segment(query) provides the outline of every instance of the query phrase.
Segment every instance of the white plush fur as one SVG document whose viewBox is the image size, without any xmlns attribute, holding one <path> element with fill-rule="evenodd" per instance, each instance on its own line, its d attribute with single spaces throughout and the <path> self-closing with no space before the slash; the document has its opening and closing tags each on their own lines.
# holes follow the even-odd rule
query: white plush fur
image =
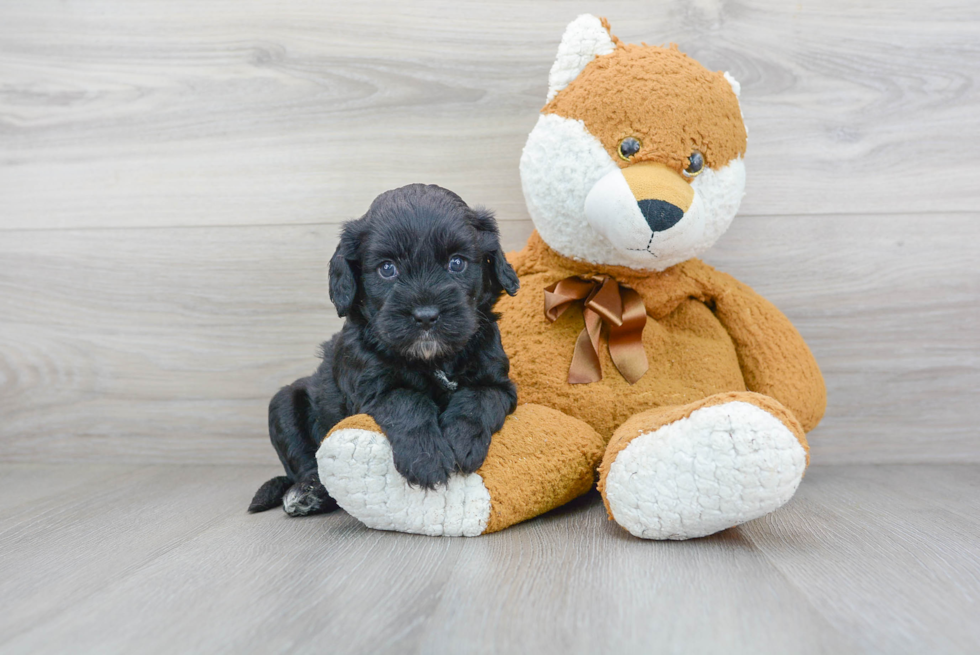
<svg viewBox="0 0 980 655">
<path fill-rule="evenodd" d="M 568 25 L 564 33 L 554 62 L 549 75 L 549 86 L 547 100 L 550 102 L 558 92 L 567 87 L 596 56 L 608 54 L 615 49 L 615 45 L 611 39 L 608 32 L 602 25 L 599 19 L 591 15 L 586 14 L 578 17 Z"/>
<path fill-rule="evenodd" d="M 651 240 L 652 232 L 645 220 L 638 204 L 621 169 L 614 167 L 593 185 L 587 194 L 583 208 L 586 220 L 593 230 L 604 237 L 618 249 L 643 253 L 640 257 L 646 259 L 646 248 Z"/>
<path fill-rule="evenodd" d="M 343 429 L 335 432 L 322 443 L 317 453 L 320 480 L 330 494 L 344 510 L 370 528 L 438 536 L 477 536 L 486 529 L 491 509 L 489 492 L 478 474 L 451 476 L 447 485 L 430 490 L 411 486 L 395 469 L 390 445 L 384 434 L 360 429 Z"/>
<path fill-rule="evenodd" d="M 590 262 L 613 261 L 617 254 L 609 242 L 590 227 L 584 216 L 585 199 L 592 186 L 608 173 L 618 169 L 600 142 L 587 131 L 582 121 L 565 118 L 552 114 L 542 114 L 530 134 L 523 150 L 520 162 L 520 174 L 527 207 L 536 228 L 546 243 L 558 252 L 570 257 Z"/>
<path fill-rule="evenodd" d="M 528 138 L 520 162 L 520 171 L 526 203 L 535 226 L 546 243 L 559 253 L 578 260 L 607 265 L 622 265 L 644 270 L 661 270 L 705 252 L 727 230 L 739 207 L 745 186 L 744 160 L 737 158 L 718 170 L 706 169 L 691 183 L 695 193 L 694 201 L 679 223 L 667 230 L 654 234 L 644 220 L 619 168 L 596 137 L 590 134 L 582 121 L 543 113 Z"/>
<path fill-rule="evenodd" d="M 705 536 L 762 516 L 778 508 L 792 497 L 802 478 L 806 463 L 805 452 L 794 435 L 777 419 L 764 410 L 745 402 L 731 402 L 697 410 L 688 417 L 636 438 L 616 457 L 607 476 L 605 493 L 615 520 L 635 536 L 650 539 L 684 539 Z"/>
<path fill-rule="evenodd" d="M 740 84 L 731 74 L 726 71 L 723 74 L 726 81 L 728 81 L 736 97 L 736 98 L 740 98 L 740 93 L 741 89 Z"/>
</svg>

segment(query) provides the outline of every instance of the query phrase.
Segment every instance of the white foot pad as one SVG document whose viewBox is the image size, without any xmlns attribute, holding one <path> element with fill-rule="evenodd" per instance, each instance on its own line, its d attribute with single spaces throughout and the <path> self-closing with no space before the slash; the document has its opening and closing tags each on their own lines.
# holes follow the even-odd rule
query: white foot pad
<svg viewBox="0 0 980 655">
<path fill-rule="evenodd" d="M 395 470 L 390 443 L 381 433 L 360 429 L 343 429 L 335 432 L 321 444 L 317 454 L 320 481 L 342 508 L 370 528 L 438 536 L 477 536 L 485 530 L 489 519 L 491 506 L 489 493 L 479 474 L 451 475 L 447 485 L 431 489 L 413 487 Z"/>
<path fill-rule="evenodd" d="M 778 419 L 752 404 L 736 401 L 697 410 L 688 417 L 636 438 L 618 454 L 607 475 L 605 493 L 615 520 L 636 537 L 654 539 L 683 539 L 705 536 L 762 516 L 780 507 L 792 497 L 802 478 L 806 463 L 805 451 L 791 431 Z"/>
</svg>

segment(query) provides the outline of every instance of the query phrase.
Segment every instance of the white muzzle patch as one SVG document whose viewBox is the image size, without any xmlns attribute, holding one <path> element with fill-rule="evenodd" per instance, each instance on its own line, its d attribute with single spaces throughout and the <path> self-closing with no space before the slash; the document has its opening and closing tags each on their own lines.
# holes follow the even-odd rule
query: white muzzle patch
<svg viewBox="0 0 980 655">
<path fill-rule="evenodd" d="M 618 249 L 626 251 L 633 250 L 645 251 L 653 233 L 645 220 L 621 169 L 615 168 L 604 176 L 591 188 L 586 197 L 584 207 L 586 217 L 591 227 Z"/>
<path fill-rule="evenodd" d="M 617 168 L 604 175 L 591 189 L 585 198 L 584 213 L 590 227 L 605 238 L 620 254 L 619 264 L 643 269 L 662 270 L 698 255 L 707 250 L 728 227 L 737 210 L 744 188 L 744 166 L 739 158 L 718 172 L 707 168 L 692 184 L 694 198 L 690 207 L 679 221 L 667 229 L 655 231 L 649 225 L 621 170 Z"/>
</svg>

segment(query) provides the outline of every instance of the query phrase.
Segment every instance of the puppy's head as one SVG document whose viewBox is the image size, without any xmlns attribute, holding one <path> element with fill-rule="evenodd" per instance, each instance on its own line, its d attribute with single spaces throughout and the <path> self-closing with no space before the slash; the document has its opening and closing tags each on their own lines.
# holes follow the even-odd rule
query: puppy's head
<svg viewBox="0 0 980 655">
<path fill-rule="evenodd" d="M 330 263 L 330 296 L 339 314 L 363 328 L 366 338 L 399 356 L 410 359 L 425 360 L 448 357 L 460 351 L 478 330 L 482 321 L 493 320 L 492 307 L 503 290 L 513 296 L 518 290 L 518 279 L 501 251 L 497 227 L 491 211 L 469 208 L 458 195 L 435 185 L 414 184 L 380 194 L 363 217 L 345 225 L 336 251 Z"/>
</svg>

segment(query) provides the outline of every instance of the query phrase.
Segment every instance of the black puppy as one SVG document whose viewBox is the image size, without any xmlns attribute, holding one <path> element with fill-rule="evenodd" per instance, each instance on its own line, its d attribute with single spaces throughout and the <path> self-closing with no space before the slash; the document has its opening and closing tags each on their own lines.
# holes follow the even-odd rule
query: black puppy
<svg viewBox="0 0 980 655">
<path fill-rule="evenodd" d="M 485 459 L 492 434 L 502 427 L 505 417 L 515 409 L 517 396 L 492 309 L 503 290 L 513 296 L 518 290 L 518 277 L 504 258 L 492 212 L 469 208 L 458 195 L 437 186 L 415 184 L 381 194 L 362 218 L 346 223 L 330 266 L 330 297 L 345 323 L 341 331 L 322 346 L 322 362 L 314 374 L 283 388 L 272 399 L 269 410 L 269 434 L 287 475 L 269 480 L 255 493 L 249 512 L 265 511 L 281 503 L 292 516 L 329 512 L 337 507 L 319 481 L 315 456 L 320 440 L 342 418 L 361 413 L 372 415 L 390 441 L 396 469 L 411 483 L 429 488 L 445 483 L 452 472 L 475 472 Z"/>
</svg>

